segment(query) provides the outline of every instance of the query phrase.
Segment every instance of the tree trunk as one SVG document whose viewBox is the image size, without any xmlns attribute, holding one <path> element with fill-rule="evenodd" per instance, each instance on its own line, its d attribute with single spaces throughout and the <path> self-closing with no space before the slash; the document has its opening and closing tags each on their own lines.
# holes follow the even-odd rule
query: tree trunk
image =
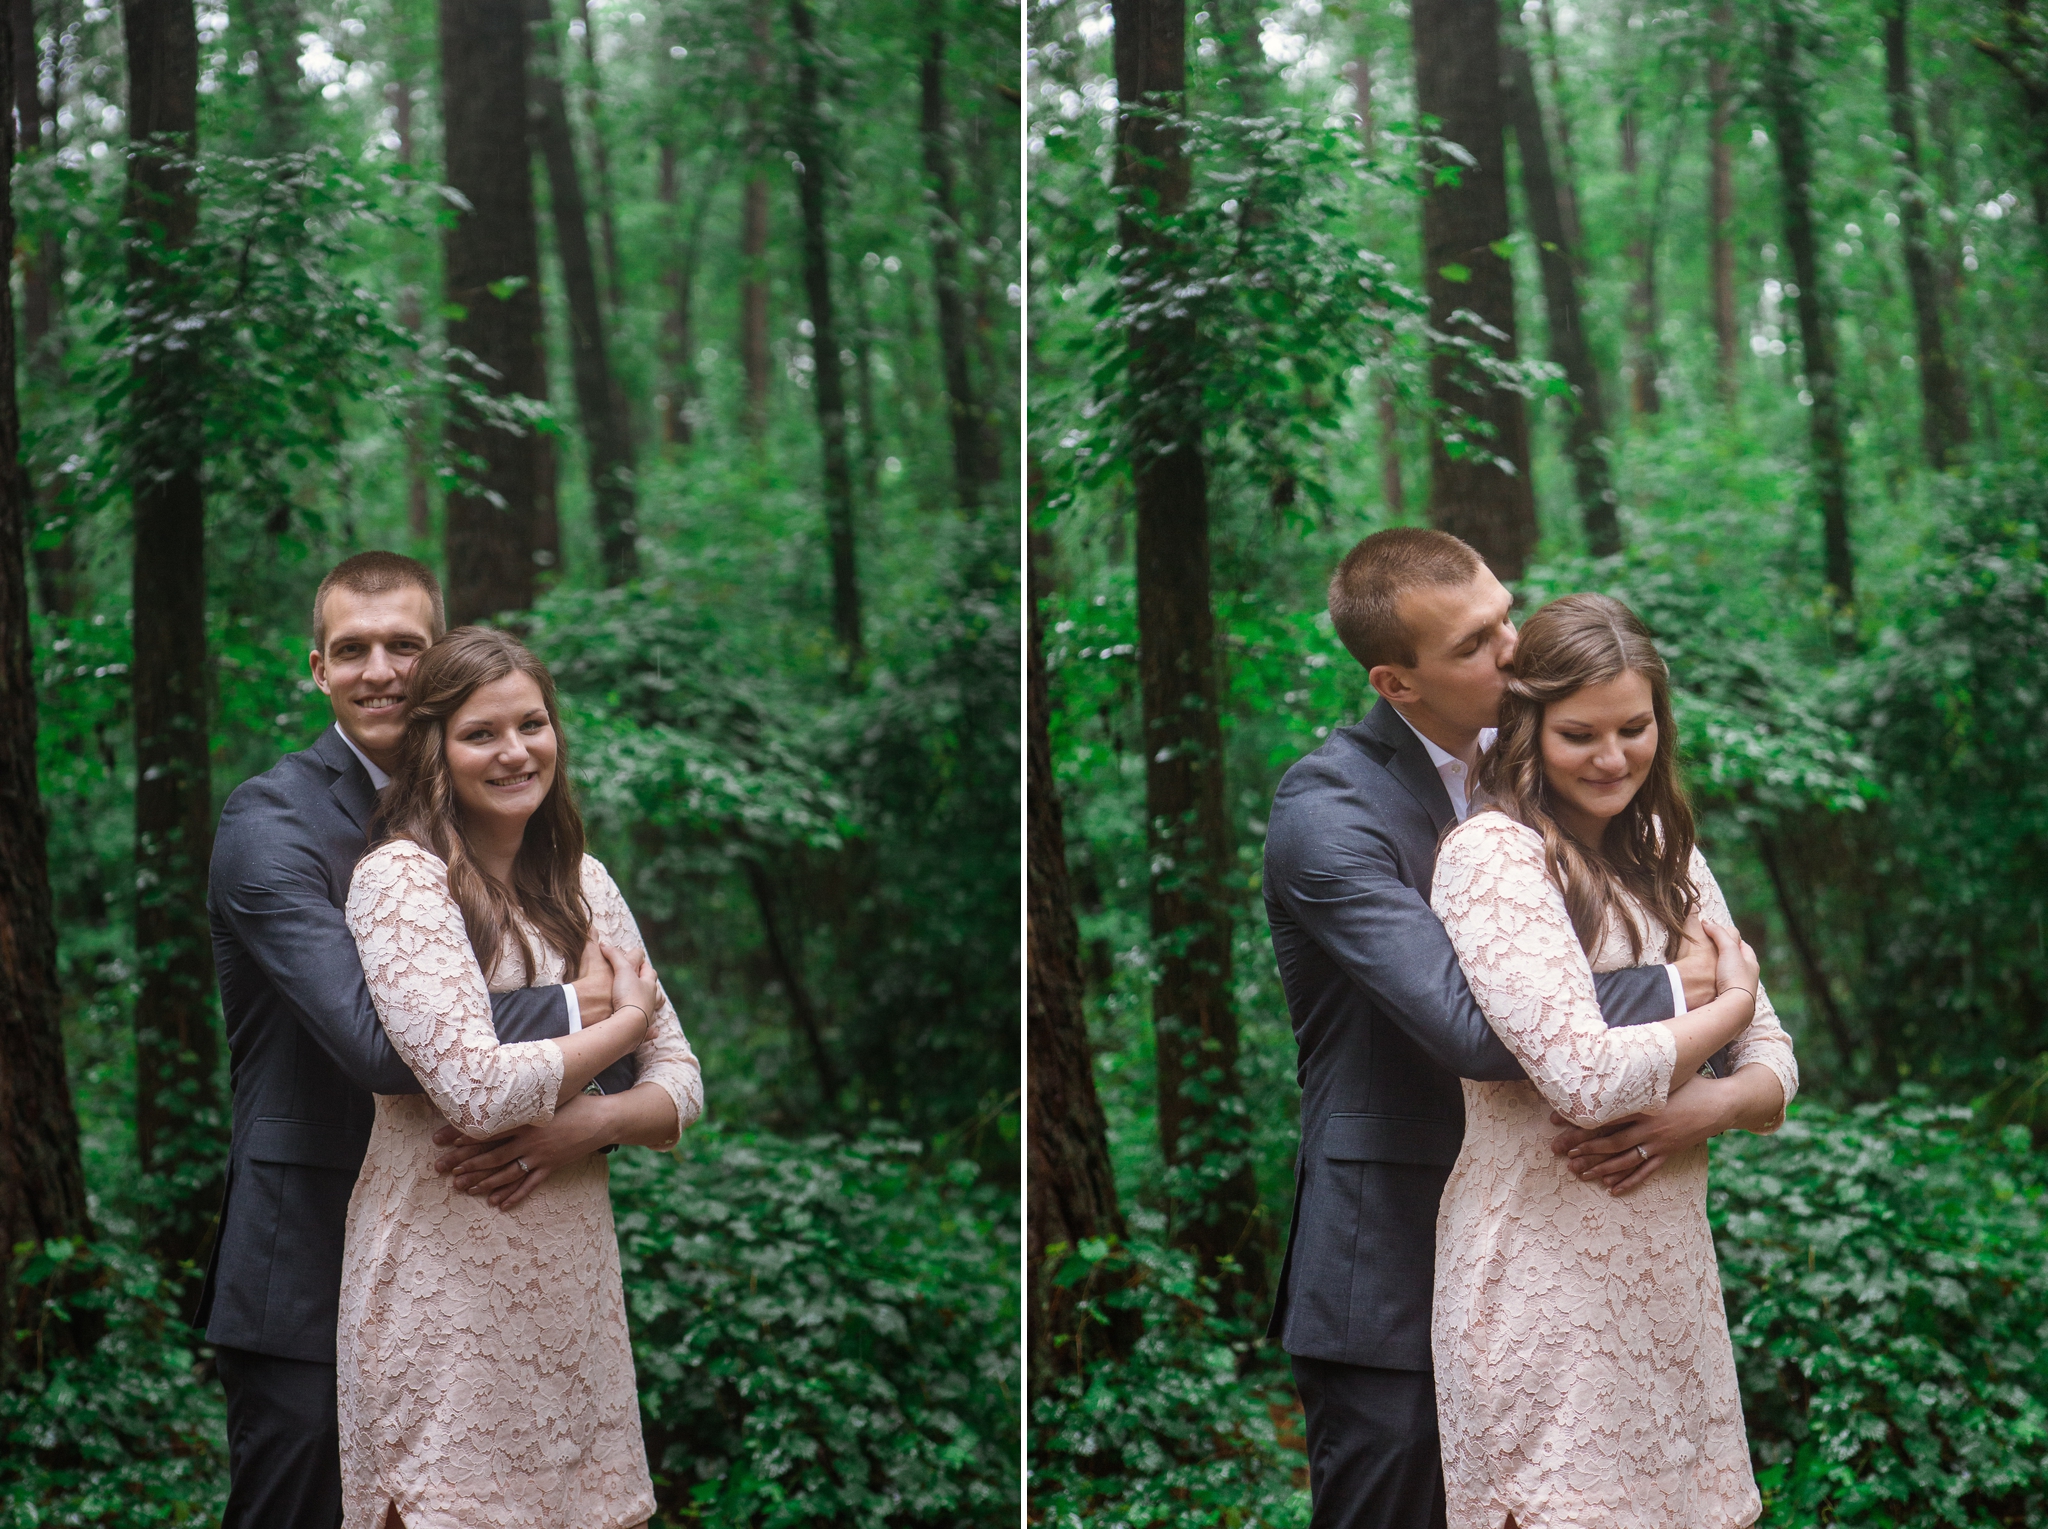
<svg viewBox="0 0 2048 1529">
<path fill-rule="evenodd" d="M 21 255 L 22 289 L 21 363 L 26 374 L 40 386 L 60 386 L 62 339 L 55 333 L 63 295 L 61 236 L 47 227 Z M 39 56 L 35 41 L 34 0 L 9 0 L 15 42 L 11 73 L 20 129 L 19 154 L 24 164 L 42 153 L 46 118 L 54 135 L 57 102 L 40 99 Z M 76 558 L 67 516 L 56 545 L 32 552 L 38 598 L 45 613 L 66 617 L 74 612 L 78 598 Z M 28 534 L 32 541 L 60 513 L 52 495 L 39 493 L 33 480 L 26 479 Z"/>
<path fill-rule="evenodd" d="M 1397 524 L 1406 518 L 1406 503 L 1402 472 L 1399 409 L 1393 379 L 1383 375 L 1377 380 L 1375 405 L 1379 424 L 1379 467 L 1382 498 L 1389 523 Z M 1360 123 L 1363 153 L 1369 159 L 1375 156 L 1377 147 L 1376 105 L 1374 100 L 1373 51 L 1368 37 L 1360 36 L 1350 69 Z"/>
<path fill-rule="evenodd" d="M 1560 211 L 1579 276 L 1587 275 L 1586 246 L 1576 193 L 1577 173 L 1570 112 L 1567 107 L 1563 74 L 1559 58 L 1554 11 L 1551 0 L 1540 0 L 1539 13 L 1543 35 L 1546 70 L 1555 116 L 1559 152 L 1560 174 L 1558 180 Z"/>
<path fill-rule="evenodd" d="M 12 1249 L 20 1244 L 90 1235 L 79 1136 L 68 1080 L 60 1018 L 61 997 L 36 748 L 37 719 L 28 588 L 24 555 L 34 499 L 20 459 L 11 288 L 0 282 L 0 1312 L 11 1334 L 19 1325 L 11 1285 Z M 20 56 L 32 53 L 33 31 L 21 29 L 21 5 L 0 14 L 0 77 L 21 90 Z M 10 187 L 14 149 L 11 117 L 0 110 L 0 248 L 13 248 L 15 234 Z M 36 121 L 33 67 L 26 95 L 18 96 L 24 125 Z M 69 1324 L 51 1324 L 55 1341 L 75 1347 L 84 1335 Z M 0 1338 L 0 1383 L 7 1381 L 14 1346 L 11 1337 Z"/>
<path fill-rule="evenodd" d="M 797 91 L 790 138 L 797 155 L 798 190 L 802 223 L 802 264 L 812 332 L 813 390 L 821 438 L 824 498 L 830 553 L 834 633 L 850 665 L 864 654 L 856 553 L 854 511 L 840 349 L 834 321 L 826 200 L 829 187 L 818 48 L 808 0 L 790 0 L 789 13 L 797 44 Z"/>
<path fill-rule="evenodd" d="M 854 329 L 850 338 L 854 357 L 861 444 L 860 459 L 862 504 L 875 505 L 879 500 L 882 431 L 873 382 L 873 346 L 875 335 L 863 271 L 858 261 L 848 260 L 846 285 L 851 298 Z"/>
<path fill-rule="evenodd" d="M 1945 471 L 1970 438 L 1967 401 L 1961 377 L 1947 355 L 1937 272 L 1928 237 L 1927 184 L 1922 175 L 1909 71 L 1908 0 L 1893 0 L 1884 23 L 1890 121 L 1901 182 L 1899 201 L 1903 258 L 1916 319 L 1918 376 L 1923 405 L 1922 440 L 1927 462 L 1936 472 Z"/>
<path fill-rule="evenodd" d="M 2007 72 L 2020 91 L 2020 103 L 2029 128 L 2027 164 L 2037 238 L 2048 239 L 2048 51 L 2044 51 L 2043 40 L 2048 22 L 2033 15 L 2030 0 L 2003 0 L 2006 41 L 2002 45 L 1985 38 L 1972 38 L 1973 45 Z"/>
<path fill-rule="evenodd" d="M 768 138 L 762 124 L 770 78 L 771 19 L 767 0 L 750 0 L 753 45 L 748 54 L 748 71 L 754 95 L 749 107 L 753 122 L 747 150 L 748 172 L 743 191 L 742 224 L 741 353 L 745 387 L 743 429 L 749 438 L 759 443 L 766 431 L 770 381 L 770 353 L 768 331 L 767 253 L 769 230 L 769 199 L 764 157 Z"/>
<path fill-rule="evenodd" d="M 425 438 L 427 424 L 423 400 L 415 398 L 405 411 L 407 532 L 415 544 L 425 544 L 431 537 L 431 506 L 428 455 Z M 398 159 L 412 175 L 417 169 L 413 111 L 413 87 L 410 78 L 398 78 L 387 89 L 394 108 L 394 131 L 398 138 Z M 420 288 L 410 282 L 400 289 L 398 309 L 401 324 L 418 340 L 424 337 L 424 318 Z"/>
<path fill-rule="evenodd" d="M 635 470 L 631 432 L 611 369 L 581 180 L 576 162 L 562 75 L 562 59 L 549 0 L 524 0 L 536 55 L 531 73 L 535 130 L 547 169 L 555 243 L 566 298 L 572 378 L 586 445 L 586 462 L 605 585 L 613 588 L 638 576 Z"/>
<path fill-rule="evenodd" d="M 215 1083 L 214 976 L 204 894 L 211 847 L 204 497 L 201 482 L 201 398 L 187 348 L 166 345 L 193 298 L 168 256 L 189 244 L 197 226 L 198 202 L 179 158 L 196 153 L 198 46 L 192 0 L 125 0 L 123 15 L 129 78 L 130 159 L 124 212 L 133 226 L 126 260 L 133 352 L 129 417 L 134 528 L 132 704 L 135 754 L 136 943 L 141 982 L 134 1013 L 137 1060 L 137 1141 L 143 1171 L 157 1181 L 150 1198 L 159 1213 L 151 1244 L 172 1264 L 201 1255 L 218 1199 L 220 1123 Z"/>
<path fill-rule="evenodd" d="M 595 185 L 595 197 L 606 278 L 606 307 L 615 316 L 623 302 L 623 279 L 614 212 L 615 204 L 607 145 L 600 115 L 601 89 L 596 56 L 595 25 L 587 0 L 577 0 L 578 14 L 583 26 L 582 45 L 586 74 L 584 109 L 589 128 Z"/>
<path fill-rule="evenodd" d="M 1736 106 L 1727 51 L 1734 46 L 1735 33 L 1732 8 L 1723 0 L 1713 13 L 1714 43 L 1708 66 L 1708 83 L 1712 110 L 1709 140 L 1709 269 L 1713 322 L 1717 345 L 1717 391 L 1724 406 L 1732 408 L 1736 400 L 1739 329 L 1736 308 L 1732 227 L 1735 213 L 1731 145 L 1727 142 Z"/>
<path fill-rule="evenodd" d="M 1530 59 L 1519 40 L 1520 23 L 1510 17 L 1502 54 L 1508 69 L 1506 92 L 1511 123 L 1516 135 L 1526 203 L 1543 283 L 1552 359 L 1563 369 L 1576 397 L 1565 444 L 1572 464 L 1587 549 L 1598 558 L 1620 552 L 1622 539 L 1604 440 L 1607 428 L 1599 374 L 1584 327 L 1573 248 L 1569 242 Z"/>
<path fill-rule="evenodd" d="M 1185 0 L 1115 0 L 1114 59 L 1119 103 L 1117 180 L 1124 200 L 1120 226 L 1127 313 L 1164 312 L 1130 328 L 1126 390 L 1136 513 L 1136 573 L 1150 880 L 1150 930 L 1159 965 L 1153 993 L 1161 1149 L 1172 1174 L 1169 1233 L 1232 1293 L 1255 1294 L 1265 1290 L 1264 1229 L 1242 1125 L 1237 1023 L 1231 1001 L 1231 913 L 1223 882 L 1234 849 L 1225 812 L 1201 403 L 1187 388 L 1187 360 L 1202 338 L 1160 298 L 1179 282 L 1190 259 L 1171 223 L 1187 206 L 1192 172 L 1181 130 L 1164 115 L 1185 109 Z"/>
<path fill-rule="evenodd" d="M 960 508 L 971 516 L 980 510 L 983 474 L 979 456 L 982 424 L 972 391 L 969 363 L 969 319 L 960 279 L 960 227 L 955 204 L 953 174 L 947 139 L 947 117 L 943 75 L 945 42 L 939 0 L 925 0 L 926 53 L 921 63 L 921 140 L 931 205 L 931 248 L 943 369 L 948 393 L 956 494 Z"/>
<path fill-rule="evenodd" d="M 663 433 L 667 444 L 687 446 L 693 442 L 700 388 L 696 368 L 697 345 L 694 318 L 694 294 L 703 226 L 707 215 L 711 190 L 719 177 L 713 173 L 697 192 L 686 227 L 676 229 L 673 261 L 666 276 L 672 302 L 663 322 L 668 375 L 668 404 L 664 412 Z M 661 144 L 659 196 L 673 221 L 679 200 L 677 155 L 672 141 Z"/>
<path fill-rule="evenodd" d="M 1026 1272 L 1031 1333 L 1030 1382 L 1033 1394 L 1043 1394 L 1058 1376 L 1080 1374 L 1089 1362 L 1089 1338 L 1100 1336 L 1111 1354 L 1127 1353 L 1136 1336 L 1135 1313 L 1114 1312 L 1107 1328 L 1090 1322 L 1082 1303 L 1098 1301 L 1117 1286 L 1098 1263 L 1086 1279 L 1059 1284 L 1047 1264 L 1060 1248 L 1072 1258 L 1086 1241 L 1124 1236 L 1084 1012 L 1084 990 L 1060 803 L 1051 764 L 1047 681 L 1034 568 L 1027 679 L 1028 904 L 1027 1109 L 1030 1197 Z"/>
<path fill-rule="evenodd" d="M 1797 288 L 1796 307 L 1808 391 L 1811 397 L 1810 434 L 1813 470 L 1823 523 L 1824 577 L 1832 601 L 1840 608 L 1854 604 L 1854 569 L 1850 544 L 1846 437 L 1838 384 L 1832 304 L 1824 300 L 1810 196 L 1812 163 L 1795 20 L 1781 2 L 1773 15 L 1763 88 L 1773 116 L 1780 172 L 1784 236 L 1792 261 Z"/>
<path fill-rule="evenodd" d="M 237 20 L 254 56 L 260 133 L 256 149 L 261 156 L 276 156 L 305 148 L 305 101 L 298 39 L 303 27 L 297 0 L 236 0 Z"/>
<path fill-rule="evenodd" d="M 1510 234 L 1496 0 L 1415 0 L 1410 11 L 1419 113 L 1440 119 L 1440 136 L 1463 147 L 1478 163 L 1469 167 L 1431 150 L 1428 164 L 1439 174 L 1455 170 L 1456 184 L 1437 184 L 1423 197 L 1422 220 L 1425 278 L 1432 328 L 1440 337 L 1431 357 L 1431 386 L 1438 413 L 1432 432 L 1430 522 L 1466 540 L 1505 581 L 1519 578 L 1538 538 L 1526 414 L 1521 394 L 1494 384 L 1477 357 L 1517 358 L 1512 266 L 1503 251 Z M 1479 321 L 1452 318 L 1461 309 Z"/>
<path fill-rule="evenodd" d="M 1655 415 L 1660 411 L 1657 344 L 1658 314 L 1654 234 L 1643 205 L 1638 116 L 1633 103 L 1623 112 L 1620 129 L 1621 169 L 1627 178 L 1631 233 L 1626 257 L 1635 275 L 1628 294 L 1626 324 L 1629 340 L 1630 405 L 1637 417 Z"/>
<path fill-rule="evenodd" d="M 471 209 L 457 212 L 443 239 L 449 344 L 472 354 L 485 371 L 451 360 L 493 398 L 545 399 L 539 252 L 527 131 L 527 31 L 521 10 L 498 0 L 439 0 L 446 181 L 468 200 Z M 447 495 L 444 533 L 448 616 L 453 626 L 532 606 L 546 464 L 538 432 L 495 424 L 452 389 L 446 433 L 464 481 Z"/>
</svg>

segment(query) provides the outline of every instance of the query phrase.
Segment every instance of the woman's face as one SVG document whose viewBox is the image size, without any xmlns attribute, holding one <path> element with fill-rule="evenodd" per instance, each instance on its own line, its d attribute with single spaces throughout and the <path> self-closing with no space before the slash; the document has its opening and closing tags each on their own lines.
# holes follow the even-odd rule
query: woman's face
<svg viewBox="0 0 2048 1529">
<path fill-rule="evenodd" d="M 1546 782 L 1560 821 L 1582 838 L 1596 843 L 1606 824 L 1629 804 L 1647 777 L 1659 742 L 1649 679 L 1639 673 L 1625 672 L 1609 681 L 1585 688 L 1546 707 L 1539 739 Z"/>
<path fill-rule="evenodd" d="M 554 781 L 558 745 L 539 686 L 531 676 L 518 671 L 476 689 L 449 719 L 445 732 L 445 757 L 466 829 L 521 828 L 546 797 Z"/>
</svg>

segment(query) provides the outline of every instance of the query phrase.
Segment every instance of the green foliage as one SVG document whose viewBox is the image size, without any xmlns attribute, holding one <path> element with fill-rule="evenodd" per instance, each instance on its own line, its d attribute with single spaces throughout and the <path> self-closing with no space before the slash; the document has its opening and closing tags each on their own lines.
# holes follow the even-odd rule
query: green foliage
<svg viewBox="0 0 2048 1529">
<path fill-rule="evenodd" d="M 711 1129 L 692 1130 L 674 1155 L 626 1153 L 614 1160 L 614 1194 L 650 1455 L 667 1521 L 772 1529 L 821 1522 L 873 1528 L 1015 1522 L 1018 1314 L 1016 1200 L 982 1183 L 973 1162 L 932 1163 L 882 1129 L 850 1141 L 828 1136 L 803 1141 Z"/>
<path fill-rule="evenodd" d="M 1742 1385 L 1745 1416 L 1767 1502 L 1766 1525 L 1884 1525 L 1899 1529 L 1983 1529 L 2039 1523 L 2048 1511 L 2048 1158 L 2031 1150 L 2025 1130 L 1973 1131 L 1970 1110 L 1934 1105 L 1925 1090 L 1908 1089 L 1899 1099 L 1842 1114 L 1806 1105 L 1773 1137 L 1726 1136 L 1716 1145 L 1710 1201 Z"/>
</svg>

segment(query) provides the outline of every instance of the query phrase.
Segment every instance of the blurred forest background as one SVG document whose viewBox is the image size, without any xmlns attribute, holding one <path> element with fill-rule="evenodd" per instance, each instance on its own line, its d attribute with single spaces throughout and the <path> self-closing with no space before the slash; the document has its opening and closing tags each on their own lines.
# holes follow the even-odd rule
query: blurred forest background
<svg viewBox="0 0 2048 1529">
<path fill-rule="evenodd" d="M 1323 585 L 1345 548 L 1382 525 L 1437 523 L 1470 539 L 1531 607 L 1591 587 L 1631 602 L 1669 655 L 1701 836 L 1800 1047 L 1804 1094 L 1783 1134 L 1716 1142 L 1711 1205 L 1768 1525 L 2022 1525 L 2048 1519 L 2048 1232 L 2048 944 L 2048 572 L 2048 10 L 2037 0 L 1285 0 L 1054 0 L 1035 9 L 1029 58 L 1031 561 L 1030 865 L 1032 1505 L 1047 1524 L 1305 1523 L 1306 1465 L 1285 1357 L 1261 1337 L 1290 1211 L 1298 1111 L 1293 1040 L 1261 913 L 1261 828 L 1280 773 L 1369 706 L 1366 678 L 1330 633 Z"/>
<path fill-rule="evenodd" d="M 330 721 L 306 674 L 311 590 L 335 560 L 369 546 L 413 552 L 442 571 L 452 619 L 513 622 L 559 677 L 593 848 L 620 877 L 705 1067 L 711 1111 L 674 1154 L 621 1153 L 613 1173 L 660 1522 L 906 1524 L 1008 1521 L 1017 1503 L 1017 883 L 1018 10 L 1006 0 L 441 0 L 13 0 L 0 26 L 11 39 L 13 323 L 0 452 L 10 461 L 1 527 L 0 1215 L 14 1258 L 0 1361 L 0 1525 L 210 1522 L 226 1486 L 218 1391 L 184 1312 L 219 1194 L 228 1094 L 202 897 L 211 826 L 224 795 Z"/>
</svg>

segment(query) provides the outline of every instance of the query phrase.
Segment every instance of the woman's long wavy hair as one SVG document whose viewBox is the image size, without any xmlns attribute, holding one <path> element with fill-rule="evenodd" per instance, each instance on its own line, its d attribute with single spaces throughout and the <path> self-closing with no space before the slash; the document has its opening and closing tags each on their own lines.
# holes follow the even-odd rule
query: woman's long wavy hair
<svg viewBox="0 0 2048 1529">
<path fill-rule="evenodd" d="M 465 626 L 450 632 L 419 658 L 409 678 L 406 697 L 410 708 L 397 766 L 372 824 L 373 843 L 408 838 L 446 862 L 450 892 L 461 911 L 470 942 L 488 978 L 507 933 L 518 946 L 530 983 L 538 968 L 517 913 L 566 961 L 568 981 L 576 978 L 592 921 L 580 877 L 586 836 L 569 781 L 569 747 L 560 720 L 554 683 L 545 665 L 512 636 L 492 629 Z M 446 756 L 446 724 L 476 690 L 518 671 L 536 681 L 557 742 L 553 785 L 527 823 L 509 888 L 486 874 L 471 855 L 462 832 L 458 804 Z"/>
<path fill-rule="evenodd" d="M 1676 730 L 1670 703 L 1668 670 L 1642 621 L 1622 602 L 1600 594 L 1574 594 L 1540 608 L 1522 627 L 1506 693 L 1501 701 L 1499 734 L 1476 774 L 1482 802 L 1542 835 L 1548 873 L 1561 889 L 1576 934 L 1589 955 L 1595 949 L 1610 914 L 1619 914 L 1617 892 L 1625 887 L 1667 936 L 1663 960 L 1673 959 L 1700 898 L 1688 869 L 1695 840 L 1694 818 L 1675 768 Z M 1648 680 L 1657 731 L 1656 752 L 1640 790 L 1608 826 L 1600 845 L 1585 846 L 1559 824 L 1554 814 L 1541 753 L 1541 731 L 1547 706 L 1631 671 Z M 1621 917 L 1634 963 L 1642 958 L 1642 940 L 1634 919 Z"/>
</svg>

